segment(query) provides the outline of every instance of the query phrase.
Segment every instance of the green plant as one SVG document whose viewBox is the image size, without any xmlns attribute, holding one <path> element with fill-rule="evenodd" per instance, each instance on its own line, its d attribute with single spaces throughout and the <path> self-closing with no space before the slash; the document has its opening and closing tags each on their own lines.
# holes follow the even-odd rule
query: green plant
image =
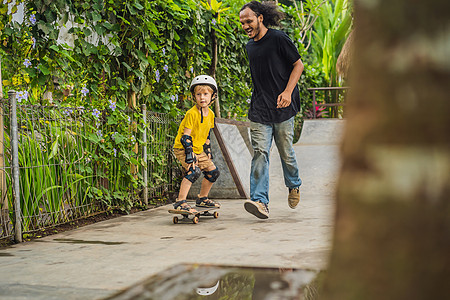
<svg viewBox="0 0 450 300">
<path fill-rule="evenodd" d="M 339 86 L 339 80 L 336 74 L 336 62 L 343 46 L 350 31 L 352 23 L 352 2 L 348 0 L 328 0 L 320 7 L 320 13 L 314 25 L 312 44 L 313 51 L 317 60 L 321 61 L 324 74 L 330 86 Z"/>
<path fill-rule="evenodd" d="M 148 171 L 151 188 L 172 180 L 164 170 L 170 162 L 167 152 L 171 146 L 166 135 L 160 135 L 156 129 L 145 145 L 140 138 L 144 129 L 138 105 L 146 104 L 147 110 L 167 114 L 174 119 L 192 106 L 188 85 L 195 75 L 214 71 L 219 86 L 220 116 L 246 120 L 252 86 L 245 48 L 247 38 L 242 31 L 238 18 L 239 11 L 246 0 L 203 1 L 195 0 L 174 0 L 136 1 L 102 0 L 57 1 L 38 0 L 25 2 L 25 22 L 13 22 L 7 8 L 7 4 L 15 11 L 19 2 L 0 4 L 0 54 L 2 58 L 2 75 L 5 93 L 12 89 L 19 91 L 20 105 L 51 105 L 54 109 L 46 118 L 53 120 L 48 123 L 37 121 L 25 124 L 21 137 L 30 149 L 20 148 L 22 164 L 41 164 L 48 167 L 24 169 L 24 179 L 28 185 L 24 194 L 30 203 L 28 215 L 34 215 L 49 211 L 67 210 L 68 206 L 79 206 L 95 204 L 129 207 L 143 187 L 141 172 L 135 173 L 129 165 L 134 165 L 142 171 L 142 153 L 136 153 L 136 143 L 141 146 L 158 145 L 148 156 L 148 160 L 155 167 Z M 298 46 L 306 67 L 299 84 L 303 113 L 311 106 L 311 94 L 306 88 L 330 85 L 326 82 L 334 78 L 332 56 L 337 53 L 349 21 L 350 11 L 347 0 L 333 1 L 307 0 L 282 7 L 287 15 L 283 28 Z M 174 128 L 161 130 L 174 133 L 178 124 L 170 124 Z M 31 156 L 39 154 L 38 160 L 31 161 Z"/>
</svg>

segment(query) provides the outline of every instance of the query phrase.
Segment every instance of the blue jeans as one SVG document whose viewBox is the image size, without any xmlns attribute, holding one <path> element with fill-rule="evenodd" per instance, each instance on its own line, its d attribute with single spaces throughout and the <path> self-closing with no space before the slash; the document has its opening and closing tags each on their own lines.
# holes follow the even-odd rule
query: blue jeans
<svg viewBox="0 0 450 300">
<path fill-rule="evenodd" d="M 269 167 L 270 149 L 272 144 L 272 140 L 274 139 L 280 155 L 284 177 L 285 185 L 289 188 L 298 188 L 302 183 L 299 173 L 295 152 L 293 148 L 294 122 L 294 116 L 292 118 L 281 123 L 267 124 L 262 124 L 254 122 L 250 123 L 251 140 L 254 153 L 251 164 L 250 183 L 250 198 L 254 201 L 260 201 L 267 204 L 269 203 Z"/>
</svg>

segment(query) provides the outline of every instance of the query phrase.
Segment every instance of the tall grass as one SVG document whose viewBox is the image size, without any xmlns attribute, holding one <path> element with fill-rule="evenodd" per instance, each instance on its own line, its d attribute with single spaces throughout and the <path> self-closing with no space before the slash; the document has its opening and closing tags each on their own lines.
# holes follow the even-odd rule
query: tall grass
<svg viewBox="0 0 450 300">
<path fill-rule="evenodd" d="M 130 164 L 138 165 L 141 171 L 148 171 L 150 193 L 153 198 L 163 195 L 167 196 L 169 187 L 173 180 L 171 149 L 174 135 L 176 131 L 176 124 L 170 116 L 162 114 L 149 114 L 148 126 L 137 125 L 140 132 L 147 130 L 149 142 L 145 144 L 127 129 L 136 118 L 136 112 L 114 111 L 116 119 L 93 117 L 93 112 L 82 109 L 18 105 L 19 153 L 20 187 L 20 199 L 22 223 L 22 232 L 26 234 L 40 229 L 59 224 L 113 208 L 128 210 L 142 200 L 143 183 L 141 174 L 136 175 L 131 173 Z M 133 152 L 132 146 L 135 142 L 148 149 L 148 167 L 144 169 L 139 155 Z M 10 168 L 10 157 L 9 116 L 6 116 L 5 147 L 7 151 L 6 168 Z M 10 217 L 14 220 L 12 179 L 8 176 L 7 180 Z"/>
<path fill-rule="evenodd" d="M 19 113 L 20 126 L 19 143 L 19 155 L 21 195 L 20 200 L 23 218 L 23 232 L 30 231 L 53 224 L 62 223 L 71 219 L 74 208 L 84 206 L 89 189 L 89 175 L 77 172 L 77 164 L 81 162 L 83 158 L 82 148 L 78 146 L 75 138 L 77 134 L 67 126 L 72 120 L 63 119 L 60 110 L 52 110 L 45 112 L 39 107 L 28 108 L 22 107 Z"/>
</svg>

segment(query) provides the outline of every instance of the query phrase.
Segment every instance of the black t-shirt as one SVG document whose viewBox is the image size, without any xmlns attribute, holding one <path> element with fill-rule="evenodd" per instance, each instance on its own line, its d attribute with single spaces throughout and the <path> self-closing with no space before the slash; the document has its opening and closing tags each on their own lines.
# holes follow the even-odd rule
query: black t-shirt
<svg viewBox="0 0 450 300">
<path fill-rule="evenodd" d="M 291 96 L 291 105 L 285 108 L 277 108 L 277 98 L 283 92 L 287 85 L 291 73 L 293 69 L 293 64 L 301 58 L 298 51 L 291 39 L 284 32 L 273 29 L 269 29 L 262 39 L 255 41 L 251 39 L 246 46 L 249 61 L 253 87 L 252 95 L 249 112 L 249 118 L 251 121 L 265 124 L 278 123 L 288 120 L 300 110 L 300 99 L 298 87 L 296 86 Z"/>
</svg>

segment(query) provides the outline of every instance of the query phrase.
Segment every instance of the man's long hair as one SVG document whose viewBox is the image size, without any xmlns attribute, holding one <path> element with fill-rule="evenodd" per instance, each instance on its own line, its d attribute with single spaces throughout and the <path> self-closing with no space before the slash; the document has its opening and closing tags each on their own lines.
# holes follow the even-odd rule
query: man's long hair
<svg viewBox="0 0 450 300">
<path fill-rule="evenodd" d="M 272 1 L 263 1 L 262 3 L 258 1 L 252 1 L 247 3 L 242 7 L 240 11 L 245 10 L 243 9 L 249 8 L 257 15 L 255 16 L 263 15 L 263 23 L 265 27 L 274 26 L 279 26 L 281 21 L 284 17 L 284 13 L 279 10 L 277 5 Z"/>
</svg>

